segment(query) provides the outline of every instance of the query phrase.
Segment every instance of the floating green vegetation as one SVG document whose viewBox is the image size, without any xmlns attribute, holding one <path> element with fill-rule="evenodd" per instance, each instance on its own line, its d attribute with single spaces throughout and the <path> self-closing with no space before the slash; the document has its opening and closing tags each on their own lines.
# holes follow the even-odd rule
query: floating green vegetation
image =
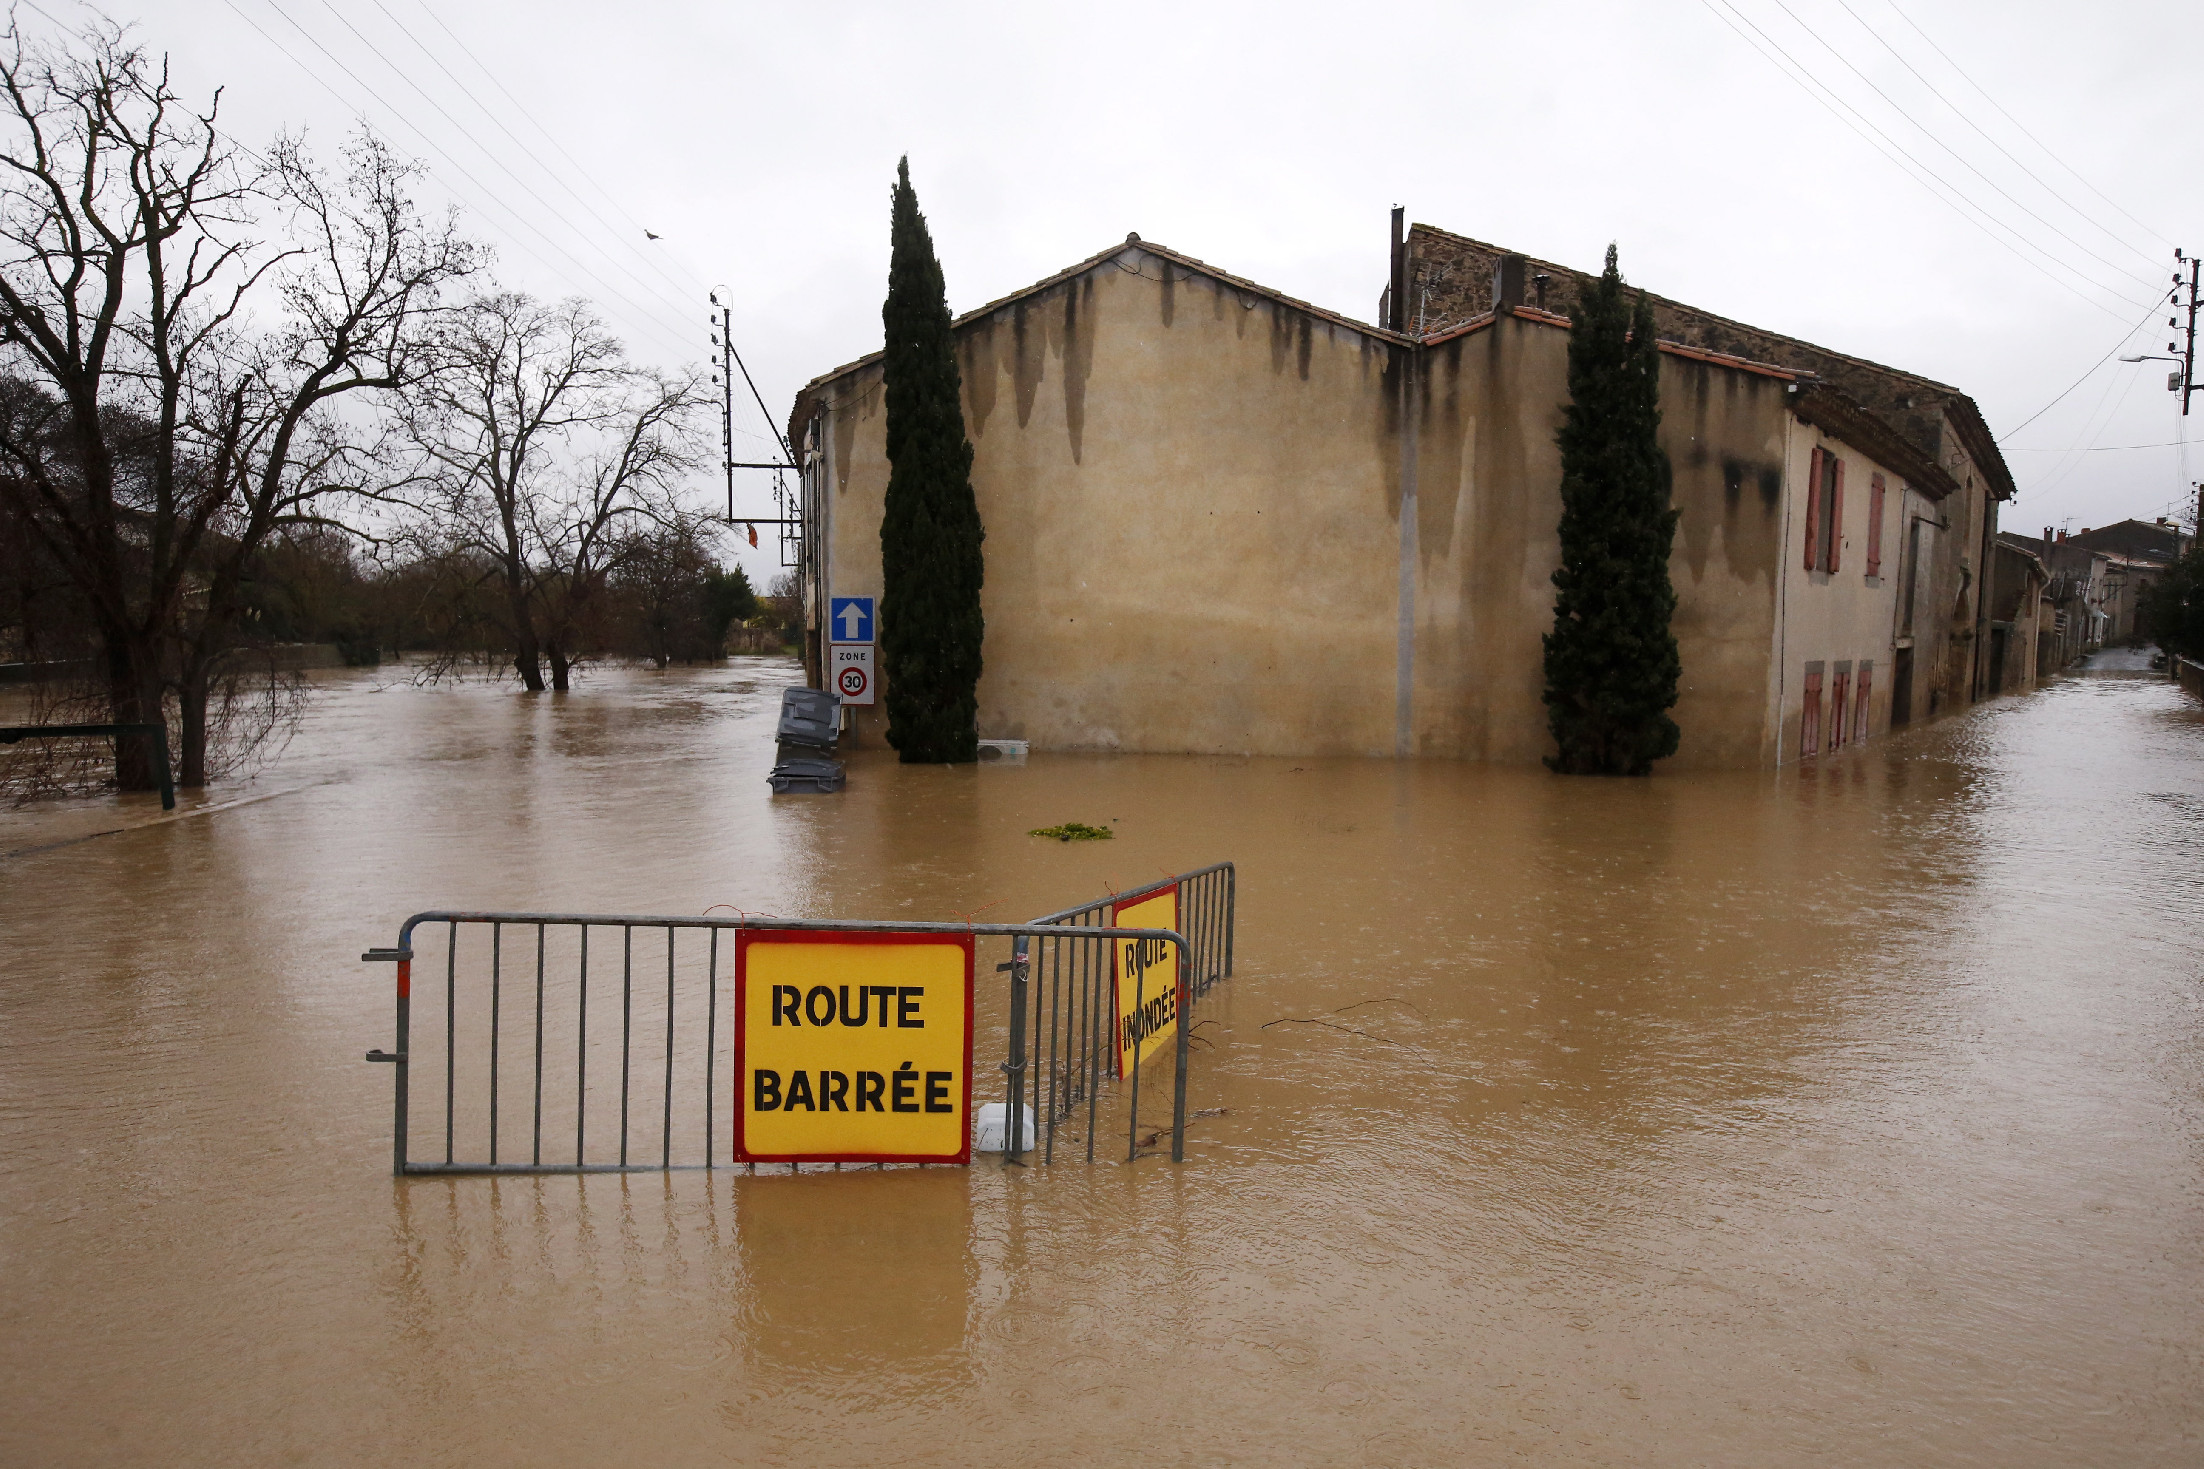
<svg viewBox="0 0 2204 1469">
<path fill-rule="evenodd" d="M 1114 834 L 1107 828 L 1093 826 L 1079 822 L 1069 822 L 1057 826 L 1033 829 L 1029 834 L 1040 837 L 1051 838 L 1064 842 L 1112 839 Z"/>
</svg>

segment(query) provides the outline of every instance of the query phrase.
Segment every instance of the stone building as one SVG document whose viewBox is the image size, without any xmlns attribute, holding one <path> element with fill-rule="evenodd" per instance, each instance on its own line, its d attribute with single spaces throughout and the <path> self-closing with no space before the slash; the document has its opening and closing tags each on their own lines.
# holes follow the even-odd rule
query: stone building
<svg viewBox="0 0 2204 1469">
<path fill-rule="evenodd" d="M 2065 665 L 2058 655 L 2058 614 L 2053 592 L 2053 578 L 2034 540 L 2000 531 L 1993 546 L 1984 693 L 1989 696 L 2026 691 Z"/>
<path fill-rule="evenodd" d="M 1540 636 L 1551 626 L 1569 313 L 1584 277 L 1420 224 L 1403 237 L 1397 228 L 1382 326 L 1297 301 L 1136 235 L 955 323 L 978 503 L 987 529 L 982 737 L 1024 739 L 1037 749 L 1431 756 L 1531 763 L 1547 753 Z M 1984 687 L 1985 579 L 1997 507 L 2012 483 L 1974 404 L 1955 389 L 1654 298 L 1662 349 L 1662 431 L 1681 517 L 1671 560 L 1683 670 L 1678 767 L 1770 767 L 1965 705 Z M 827 596 L 879 593 L 881 503 L 888 478 L 878 354 L 807 383 L 789 421 L 805 477 L 812 677 L 827 654 L 817 635 Z M 849 711 L 859 741 L 879 736 L 878 706 Z"/>
<path fill-rule="evenodd" d="M 2172 519 L 2160 517 L 2151 523 L 2130 519 L 2109 526 L 2084 529 L 2063 540 L 2104 557 L 2105 575 L 2102 608 L 2106 618 L 2103 642 L 2120 645 L 2149 635 L 2141 614 L 2143 593 L 2188 549 L 2191 540 Z"/>
</svg>

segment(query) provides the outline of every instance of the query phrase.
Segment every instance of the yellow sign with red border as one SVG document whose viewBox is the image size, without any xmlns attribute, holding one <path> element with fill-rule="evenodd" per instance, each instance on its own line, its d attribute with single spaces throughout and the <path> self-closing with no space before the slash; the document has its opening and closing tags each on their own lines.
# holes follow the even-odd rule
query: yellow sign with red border
<svg viewBox="0 0 2204 1469">
<path fill-rule="evenodd" d="M 1175 946 L 1157 939 L 1118 939 L 1110 944 L 1114 954 L 1115 1017 L 1114 1040 L 1119 1078 L 1130 1076 L 1136 1059 L 1143 1061 L 1172 1037 L 1178 1022 L 1178 964 Z M 1116 900 L 1111 909 L 1113 927 L 1179 929 L 1179 891 L 1176 883 Z"/>
<path fill-rule="evenodd" d="M 736 1162 L 969 1162 L 974 949 L 972 936 L 745 929 L 736 938 L 734 1153 Z"/>
</svg>

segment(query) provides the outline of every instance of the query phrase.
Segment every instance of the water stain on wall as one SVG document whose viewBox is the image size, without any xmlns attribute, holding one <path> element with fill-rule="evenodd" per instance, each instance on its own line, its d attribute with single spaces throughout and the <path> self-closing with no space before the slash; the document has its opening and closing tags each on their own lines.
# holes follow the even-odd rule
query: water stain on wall
<svg viewBox="0 0 2204 1469">
<path fill-rule="evenodd" d="M 1092 371 L 1096 329 L 1093 308 L 1093 278 L 1091 274 L 1062 285 L 1063 307 L 1060 327 L 1052 333 L 1052 347 L 1061 362 L 1066 426 L 1074 464 L 1082 463 L 1086 387 Z"/>
<path fill-rule="evenodd" d="M 1035 397 L 1045 371 L 1043 344 L 1035 340 L 1029 325 L 1029 302 L 1021 301 L 1012 307 L 1013 362 L 1012 371 L 1018 423 L 1022 429 L 1029 424 Z"/>
<path fill-rule="evenodd" d="M 855 380 L 865 385 L 866 391 L 856 395 L 857 401 L 843 406 L 831 415 L 833 424 L 833 466 L 837 492 L 847 491 L 856 429 L 860 416 L 870 418 L 870 405 L 874 395 L 871 389 L 880 383 L 884 370 L 877 365 L 865 369 Z"/>
<path fill-rule="evenodd" d="M 969 436 L 976 441 L 982 437 L 997 397 L 998 388 L 995 337 L 999 316 L 991 316 L 965 326 L 958 343 Z"/>
</svg>

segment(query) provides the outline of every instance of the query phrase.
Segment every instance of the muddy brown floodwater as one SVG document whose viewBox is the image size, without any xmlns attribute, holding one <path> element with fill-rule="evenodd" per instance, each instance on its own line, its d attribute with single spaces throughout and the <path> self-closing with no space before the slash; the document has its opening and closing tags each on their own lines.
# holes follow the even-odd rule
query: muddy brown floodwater
<svg viewBox="0 0 2204 1469">
<path fill-rule="evenodd" d="M 1438 762 L 1038 756 L 1025 768 L 910 769 L 861 753 L 841 797 L 770 799 L 763 784 L 780 664 L 604 675 L 564 699 L 337 676 L 255 801 L 56 847 L 44 844 L 158 814 L 139 799 L 0 816 L 0 1459 L 12 1464 L 1020 1463 L 1537 1464 L 2197 1465 L 2204 1453 L 2204 714 L 2168 684 L 2141 676 L 2084 676 L 1789 773 L 1604 782 Z M 1223 857 L 1240 863 L 1239 973 L 1214 993 L 1195 1065 L 1189 1159 L 1019 1169 L 392 1180 L 388 1070 L 360 1060 L 390 1038 L 390 969 L 357 962 L 411 911 L 441 905 L 870 917 L 1029 916 Z M 1067 819 L 1116 824 L 1114 842 L 1067 846 L 1023 834 Z"/>
</svg>

